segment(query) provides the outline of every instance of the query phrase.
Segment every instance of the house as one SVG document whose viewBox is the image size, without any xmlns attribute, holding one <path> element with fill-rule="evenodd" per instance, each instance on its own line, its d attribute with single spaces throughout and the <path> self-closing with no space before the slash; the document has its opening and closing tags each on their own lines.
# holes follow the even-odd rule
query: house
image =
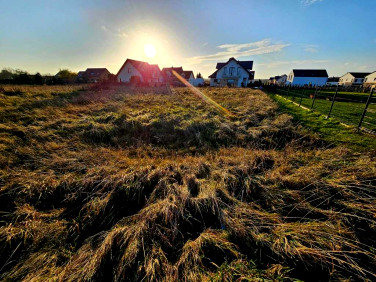
<svg viewBox="0 0 376 282">
<path fill-rule="evenodd" d="M 287 79 L 287 75 L 285 74 L 281 76 L 279 76 L 271 77 L 269 80 L 269 84 L 278 85 L 285 85 Z"/>
<path fill-rule="evenodd" d="M 349 72 L 344 75 L 340 77 L 339 81 L 339 85 L 342 86 L 360 86 L 363 84 L 365 77 L 369 75 L 371 73 L 367 72 Z"/>
<path fill-rule="evenodd" d="M 184 71 L 182 67 L 172 67 L 170 68 L 163 68 L 162 71 L 163 76 L 166 82 L 172 85 L 177 86 L 184 86 L 184 84 L 172 73 L 175 72 L 185 78 L 185 76 L 188 76 L 188 79 L 186 78 L 188 80 L 190 75 L 189 74 L 187 71 L 184 75 Z M 193 71 L 192 74 L 193 76 Z"/>
<path fill-rule="evenodd" d="M 376 71 L 366 76 L 364 80 L 363 86 L 366 87 L 376 88 Z"/>
<path fill-rule="evenodd" d="M 151 86 L 159 86 L 164 84 L 164 79 L 161 71 L 160 70 L 158 65 L 131 59 L 127 59 L 123 65 L 118 72 L 116 76 L 117 81 L 123 83 L 139 83 Z"/>
<path fill-rule="evenodd" d="M 340 77 L 339 79 L 339 77 L 336 77 L 332 76 L 334 77 L 329 77 L 327 81 L 326 86 L 337 86 L 339 82 Z"/>
<path fill-rule="evenodd" d="M 252 71 L 253 61 L 239 61 L 232 57 L 227 62 L 223 63 L 217 63 L 216 70 L 213 74 L 209 76 L 210 80 L 210 86 L 231 86 L 238 87 L 247 86 L 250 80 L 254 80 L 254 71 Z"/>
<path fill-rule="evenodd" d="M 94 83 L 106 81 L 110 78 L 111 74 L 106 68 L 87 68 L 86 71 L 82 71 L 78 72 L 76 79 L 77 82 L 85 82 Z"/>
<path fill-rule="evenodd" d="M 287 78 L 286 85 L 301 86 L 324 86 L 326 83 L 328 79 L 328 75 L 326 70 L 324 69 L 293 69 L 290 73 Z"/>
</svg>

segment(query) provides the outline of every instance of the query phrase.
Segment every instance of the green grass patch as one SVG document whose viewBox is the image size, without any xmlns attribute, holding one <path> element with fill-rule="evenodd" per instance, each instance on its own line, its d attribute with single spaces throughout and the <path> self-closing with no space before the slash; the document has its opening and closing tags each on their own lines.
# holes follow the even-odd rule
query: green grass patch
<svg viewBox="0 0 376 282">
<path fill-rule="evenodd" d="M 313 131 L 319 134 L 321 138 L 331 143 L 348 147 L 360 151 L 364 151 L 375 150 L 376 146 L 376 138 L 372 135 L 357 131 L 356 127 L 346 127 L 336 120 L 331 118 L 327 119 L 324 115 L 313 111 L 309 111 L 299 107 L 291 102 L 284 99 L 279 96 L 271 95 L 271 96 L 278 104 L 281 111 L 291 114 L 296 122 Z M 326 100 L 317 100 L 315 103 L 319 109 L 327 109 L 327 103 L 323 102 Z M 310 107 L 312 100 L 310 99 L 303 99 L 304 101 L 303 106 Z"/>
</svg>

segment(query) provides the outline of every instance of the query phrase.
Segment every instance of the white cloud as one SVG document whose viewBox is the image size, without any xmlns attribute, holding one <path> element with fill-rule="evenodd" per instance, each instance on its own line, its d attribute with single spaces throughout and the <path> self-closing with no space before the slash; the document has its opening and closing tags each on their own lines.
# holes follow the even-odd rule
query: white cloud
<svg viewBox="0 0 376 282">
<path fill-rule="evenodd" d="M 216 47 L 224 50 L 212 54 L 192 57 L 188 58 L 189 64 L 199 64 L 204 61 L 222 60 L 226 60 L 232 57 L 237 57 L 235 58 L 247 56 L 266 54 L 269 53 L 278 52 L 287 47 L 291 45 L 289 44 L 277 43 L 273 44 L 269 39 L 265 39 L 260 41 L 241 44 L 224 44 Z"/>
<path fill-rule="evenodd" d="M 309 6 L 319 2 L 321 2 L 324 0 L 301 0 L 302 5 L 305 6 Z"/>
<path fill-rule="evenodd" d="M 118 37 L 122 37 L 124 38 L 128 37 L 128 34 L 122 31 L 120 28 L 116 29 L 112 29 L 104 25 L 102 25 L 101 28 L 103 31 L 114 36 Z"/>
<path fill-rule="evenodd" d="M 208 42 L 206 42 L 201 45 L 203 46 L 207 46 L 208 44 Z"/>
<path fill-rule="evenodd" d="M 305 51 L 311 53 L 316 53 L 320 50 L 318 48 L 320 47 L 317 45 L 309 45 L 307 44 L 303 46 L 304 50 Z"/>
</svg>

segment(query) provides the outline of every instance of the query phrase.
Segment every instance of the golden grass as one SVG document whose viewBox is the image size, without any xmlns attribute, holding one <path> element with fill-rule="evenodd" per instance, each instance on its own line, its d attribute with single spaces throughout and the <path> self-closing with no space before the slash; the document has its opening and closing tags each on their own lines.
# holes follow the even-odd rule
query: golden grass
<svg viewBox="0 0 376 282">
<path fill-rule="evenodd" d="M 375 155 L 355 152 L 344 147 L 333 147 L 313 135 L 308 135 L 285 114 L 280 114 L 275 103 L 259 90 L 202 88 L 203 93 L 233 113 L 232 117 L 225 116 L 190 92 L 188 88 L 164 89 L 119 87 L 115 86 L 81 88 L 68 86 L 52 87 L 6 87 L 0 97 L 0 280 L 47 281 L 197 281 L 290 280 L 294 278 L 316 280 L 341 279 L 375 279 L 375 206 L 376 162 Z"/>
</svg>

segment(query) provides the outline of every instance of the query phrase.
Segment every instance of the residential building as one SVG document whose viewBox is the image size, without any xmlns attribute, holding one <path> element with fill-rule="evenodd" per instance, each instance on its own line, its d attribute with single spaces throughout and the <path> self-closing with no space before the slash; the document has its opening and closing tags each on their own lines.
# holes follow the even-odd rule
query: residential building
<svg viewBox="0 0 376 282">
<path fill-rule="evenodd" d="M 209 76 L 210 80 L 210 86 L 218 86 L 220 87 L 225 86 L 242 87 L 246 87 L 250 81 L 254 79 L 254 71 L 252 70 L 253 66 L 253 61 L 239 61 L 232 57 L 227 62 L 223 63 L 217 63 L 216 70 L 213 74 Z"/>
<path fill-rule="evenodd" d="M 340 77 L 339 79 L 339 77 L 336 77 L 332 76 L 334 77 L 329 77 L 327 81 L 326 86 L 337 86 L 339 82 Z"/>
<path fill-rule="evenodd" d="M 328 79 L 328 75 L 326 70 L 324 69 L 293 69 L 290 73 L 287 78 L 286 85 L 301 86 L 324 86 L 326 83 Z"/>
<path fill-rule="evenodd" d="M 285 84 L 287 80 L 287 76 L 285 73 L 284 75 L 272 77 L 269 80 L 269 84 L 278 85 L 285 85 Z"/>
<path fill-rule="evenodd" d="M 366 76 L 364 80 L 363 86 L 366 87 L 370 87 L 375 88 L 376 86 L 376 71 Z"/>
<path fill-rule="evenodd" d="M 78 82 L 85 82 L 94 83 L 106 81 L 110 78 L 111 74 L 106 68 L 87 68 L 86 71 L 82 71 L 78 72 L 76 80 Z"/>
<path fill-rule="evenodd" d="M 159 86 L 164 84 L 164 79 L 161 71 L 160 70 L 158 65 L 131 59 L 127 59 L 116 75 L 117 81 L 123 83 L 131 83 L 142 84 L 152 86 Z"/>
<path fill-rule="evenodd" d="M 365 77 L 369 75 L 371 73 L 369 72 L 349 72 L 340 77 L 339 81 L 339 85 L 342 86 L 359 86 L 363 85 L 363 84 Z"/>
</svg>

